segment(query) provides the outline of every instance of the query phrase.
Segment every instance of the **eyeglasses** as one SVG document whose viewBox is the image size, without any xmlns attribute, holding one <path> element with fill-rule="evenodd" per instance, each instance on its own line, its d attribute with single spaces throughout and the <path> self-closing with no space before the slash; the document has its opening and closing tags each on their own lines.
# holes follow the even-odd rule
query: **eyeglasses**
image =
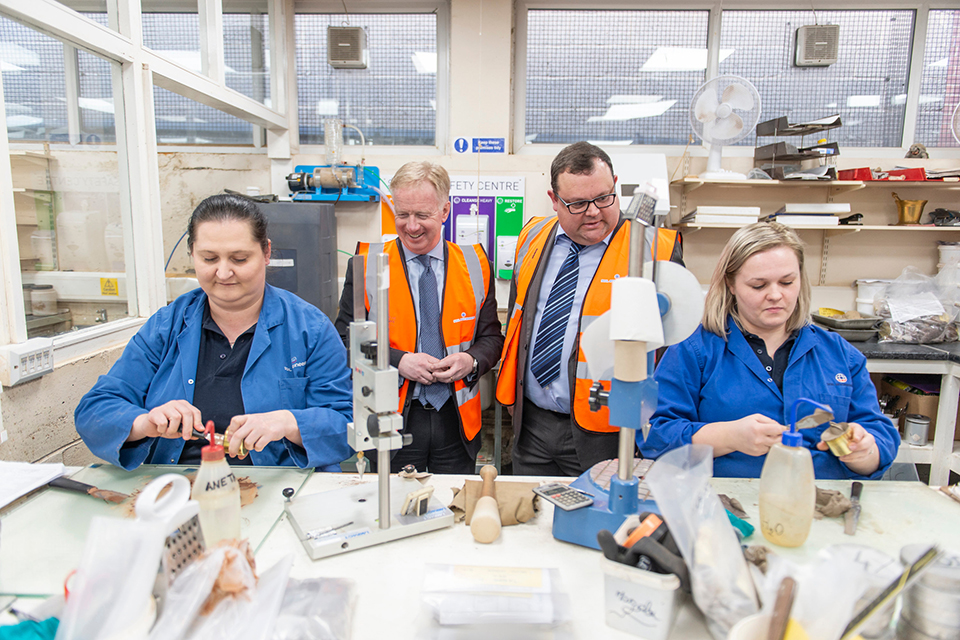
<svg viewBox="0 0 960 640">
<path fill-rule="evenodd" d="M 592 203 L 599 209 L 607 208 L 613 205 L 616 200 L 616 193 L 609 193 L 592 199 L 569 202 L 563 200 L 558 194 L 556 197 L 567 209 L 569 213 L 577 215 L 585 213 L 589 208 Z"/>
</svg>

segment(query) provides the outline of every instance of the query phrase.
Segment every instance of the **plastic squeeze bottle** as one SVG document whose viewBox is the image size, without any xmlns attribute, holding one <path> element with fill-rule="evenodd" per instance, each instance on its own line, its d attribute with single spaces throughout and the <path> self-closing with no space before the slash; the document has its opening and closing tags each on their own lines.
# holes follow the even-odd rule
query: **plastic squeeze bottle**
<svg viewBox="0 0 960 640">
<path fill-rule="evenodd" d="M 191 498 L 199 503 L 199 519 L 206 546 L 210 548 L 223 539 L 240 539 L 240 493 L 239 484 L 230 466 L 226 460 L 224 446 L 212 443 L 211 438 L 211 444 L 203 447 L 201 452 L 202 462 L 191 492 Z M 206 431 L 208 438 L 212 437 L 214 426 L 213 421 L 208 421 Z"/>
<path fill-rule="evenodd" d="M 782 433 L 781 442 L 772 446 L 765 459 L 760 478 L 759 506 L 761 531 L 766 539 L 776 545 L 787 547 L 797 547 L 803 544 L 808 536 L 814 514 L 816 498 L 815 478 L 811 453 L 803 444 L 803 436 L 796 429 L 796 409 L 799 399 L 794 406 L 794 418 L 789 431 Z"/>
</svg>

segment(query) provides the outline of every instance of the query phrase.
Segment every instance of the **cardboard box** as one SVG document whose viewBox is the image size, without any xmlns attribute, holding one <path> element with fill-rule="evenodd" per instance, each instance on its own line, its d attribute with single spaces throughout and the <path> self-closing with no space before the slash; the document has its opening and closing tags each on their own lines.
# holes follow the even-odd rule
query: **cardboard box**
<svg viewBox="0 0 960 640">
<path fill-rule="evenodd" d="M 900 399 L 894 408 L 899 408 L 906 405 L 907 409 L 901 414 L 898 424 L 899 429 L 903 434 L 904 416 L 909 413 L 925 415 L 930 418 L 930 425 L 928 433 L 928 442 L 933 443 L 937 419 L 939 395 L 919 395 L 890 384 L 889 379 L 899 380 L 895 374 L 884 375 L 879 387 L 878 395 L 888 394 L 895 396 L 899 395 Z M 960 440 L 960 408 L 958 408 L 958 415 L 957 426 L 954 432 L 954 440 Z M 927 376 L 936 379 L 938 386 L 940 376 Z"/>
</svg>

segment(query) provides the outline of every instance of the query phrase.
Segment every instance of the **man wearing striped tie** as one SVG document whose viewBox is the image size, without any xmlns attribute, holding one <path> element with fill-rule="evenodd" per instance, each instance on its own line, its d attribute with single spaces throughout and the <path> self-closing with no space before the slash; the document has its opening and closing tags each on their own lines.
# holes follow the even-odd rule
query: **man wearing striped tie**
<svg viewBox="0 0 960 640">
<path fill-rule="evenodd" d="M 404 432 L 413 435 L 413 442 L 395 453 L 390 465 L 393 472 L 411 463 L 419 470 L 437 473 L 475 474 L 480 441 L 481 418 L 479 378 L 493 367 L 499 358 L 503 341 L 495 298 L 492 266 L 480 244 L 462 246 L 443 240 L 443 224 L 450 212 L 450 179 L 445 168 L 427 161 L 406 163 L 399 169 L 390 183 L 398 238 L 385 244 L 359 243 L 357 253 L 368 257 L 384 252 L 390 257 L 389 316 L 390 363 L 399 370 L 401 382 L 399 407 L 404 419 Z M 354 316 L 353 301 L 354 278 L 351 264 L 347 270 L 336 327 L 348 347 L 347 327 Z M 365 262 L 366 318 L 376 320 L 376 275 L 369 258 Z"/>
<path fill-rule="evenodd" d="M 609 426 L 607 407 L 592 413 L 587 403 L 591 384 L 579 344 L 581 331 L 610 307 L 610 282 L 628 274 L 629 228 L 621 214 L 611 159 L 601 148 L 582 141 L 564 148 L 552 162 L 550 198 L 557 217 L 530 219 L 519 236 L 508 310 L 508 324 L 497 391 L 498 401 L 511 407 L 514 431 L 513 472 L 520 475 L 578 476 L 599 461 L 617 457 L 617 428 Z M 657 259 L 682 261 L 682 247 L 678 232 L 661 229 L 657 238 Z M 654 232 L 648 229 L 644 250 L 645 259 L 650 260 Z M 608 390 L 610 381 L 601 381 Z"/>
</svg>

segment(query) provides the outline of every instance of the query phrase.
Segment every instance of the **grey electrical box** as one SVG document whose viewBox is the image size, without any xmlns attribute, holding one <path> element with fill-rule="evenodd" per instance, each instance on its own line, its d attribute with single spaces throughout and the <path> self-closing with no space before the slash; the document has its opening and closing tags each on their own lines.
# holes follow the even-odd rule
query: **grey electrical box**
<svg viewBox="0 0 960 640">
<path fill-rule="evenodd" d="M 338 312 L 338 286 L 336 218 L 333 205 L 326 203 L 302 203 L 286 202 L 260 205 L 268 221 L 268 235 L 272 244 L 272 253 L 266 277 L 268 283 L 291 292 L 317 307 L 334 322 Z"/>
</svg>

